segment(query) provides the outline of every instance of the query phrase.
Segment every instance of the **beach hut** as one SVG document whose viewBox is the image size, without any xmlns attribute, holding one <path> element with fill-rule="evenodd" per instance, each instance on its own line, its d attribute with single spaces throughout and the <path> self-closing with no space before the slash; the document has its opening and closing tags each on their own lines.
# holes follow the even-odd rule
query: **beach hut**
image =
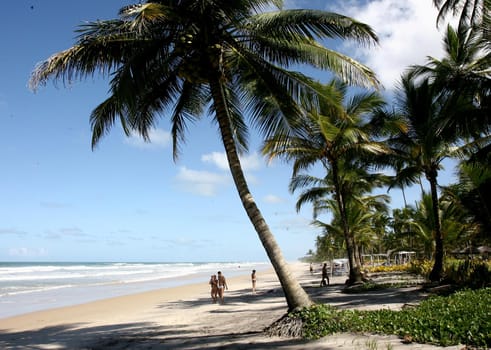
<svg viewBox="0 0 491 350">
<path fill-rule="evenodd" d="M 396 252 L 394 258 L 396 264 L 404 264 L 408 263 L 416 257 L 416 252 L 414 251 L 398 251 L 400 252 Z"/>
<path fill-rule="evenodd" d="M 348 259 L 344 258 L 342 259 L 334 259 L 332 262 L 332 273 L 334 276 L 338 276 L 347 275 L 349 272 L 349 263 Z"/>
</svg>

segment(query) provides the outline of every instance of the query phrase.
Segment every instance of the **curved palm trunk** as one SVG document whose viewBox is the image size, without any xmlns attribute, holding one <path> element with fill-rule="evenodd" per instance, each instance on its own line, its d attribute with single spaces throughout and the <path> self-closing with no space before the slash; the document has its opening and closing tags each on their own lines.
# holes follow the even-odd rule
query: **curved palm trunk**
<svg viewBox="0 0 491 350">
<path fill-rule="evenodd" d="M 333 180 L 335 188 L 335 194 L 336 200 L 340 213 L 343 227 L 343 231 L 345 240 L 349 264 L 349 284 L 361 283 L 362 281 L 361 268 L 359 263 L 356 258 L 356 248 L 354 240 L 350 232 L 346 214 L 346 210 L 342 196 L 340 187 L 338 179 L 338 169 L 336 163 L 332 161 L 331 166 L 332 166 Z"/>
<path fill-rule="evenodd" d="M 429 277 L 430 281 L 438 281 L 442 278 L 444 253 L 443 244 L 443 237 L 441 229 L 438 198 L 437 187 L 437 183 L 436 174 L 433 174 L 428 177 L 430 184 L 431 195 L 432 199 L 432 208 L 434 220 L 435 230 L 435 246 L 434 265 L 430 273 Z"/>
<path fill-rule="evenodd" d="M 285 295 L 289 311 L 309 306 L 313 304 L 308 295 L 291 273 L 287 263 L 275 239 L 256 204 L 245 179 L 237 152 L 228 116 L 224 92 L 218 79 L 214 83 L 210 84 L 217 118 L 231 173 L 244 208 L 250 220 L 253 225 L 278 277 Z"/>
</svg>

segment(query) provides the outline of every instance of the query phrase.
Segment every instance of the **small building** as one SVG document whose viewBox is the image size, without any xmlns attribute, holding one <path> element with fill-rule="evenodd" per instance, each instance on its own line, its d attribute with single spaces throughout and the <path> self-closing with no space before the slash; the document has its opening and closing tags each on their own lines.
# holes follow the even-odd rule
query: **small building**
<svg viewBox="0 0 491 350">
<path fill-rule="evenodd" d="M 400 251 L 394 253 L 394 264 L 404 264 L 408 263 L 412 260 L 414 260 L 416 256 L 416 252 L 414 251 Z"/>
<path fill-rule="evenodd" d="M 340 276 L 349 274 L 349 263 L 348 259 L 344 258 L 342 259 L 334 259 L 332 262 L 332 275 L 336 276 Z"/>
</svg>

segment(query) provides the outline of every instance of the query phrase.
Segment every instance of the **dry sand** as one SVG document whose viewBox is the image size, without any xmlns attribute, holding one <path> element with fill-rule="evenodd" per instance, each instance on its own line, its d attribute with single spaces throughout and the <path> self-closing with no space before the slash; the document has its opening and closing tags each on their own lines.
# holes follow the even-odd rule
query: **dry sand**
<svg viewBox="0 0 491 350">
<path fill-rule="evenodd" d="M 228 279 L 229 290 L 225 292 L 225 305 L 212 304 L 207 282 L 108 299 L 75 306 L 36 312 L 0 320 L 0 349 L 110 349 L 114 350 L 133 349 L 281 349 L 287 350 L 312 349 L 390 349 L 394 350 L 409 349 L 433 349 L 460 350 L 464 346 L 442 347 L 420 344 L 403 344 L 397 336 L 386 336 L 350 334 L 338 334 L 313 341 L 265 336 L 261 331 L 286 313 L 286 303 L 276 275 L 272 270 L 257 273 L 257 293 L 252 295 L 249 274 Z M 377 309 L 383 308 L 400 309 L 405 303 L 416 303 L 426 296 L 414 288 L 397 289 L 350 295 L 340 293 L 345 277 L 333 277 L 329 287 L 318 288 L 320 273 L 312 275 L 308 272 L 308 264 L 292 263 L 292 271 L 315 301 L 328 303 L 340 308 Z"/>
</svg>

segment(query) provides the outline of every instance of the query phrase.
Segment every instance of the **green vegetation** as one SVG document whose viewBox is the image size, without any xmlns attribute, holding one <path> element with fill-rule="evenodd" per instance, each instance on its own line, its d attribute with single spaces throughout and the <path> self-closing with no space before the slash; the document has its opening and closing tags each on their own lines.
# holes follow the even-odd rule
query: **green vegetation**
<svg viewBox="0 0 491 350">
<path fill-rule="evenodd" d="M 445 282 L 451 283 L 459 286 L 463 286 L 471 288 L 482 288 L 491 285 L 491 262 L 487 261 L 471 260 L 461 260 L 453 259 L 446 262 L 445 269 Z"/>
<path fill-rule="evenodd" d="M 450 284 L 458 288 L 469 288 L 473 289 L 491 286 L 491 261 L 476 259 L 445 259 L 442 284 Z M 408 264 L 400 265 L 382 266 L 368 267 L 366 272 L 373 273 L 408 273 L 418 275 L 428 279 L 432 266 L 432 262 L 428 260 L 417 260 Z M 390 285 L 384 284 L 377 284 L 368 282 L 366 286 L 360 286 L 356 290 L 371 290 L 384 288 Z M 393 287 L 397 286 L 391 285 Z"/>
<path fill-rule="evenodd" d="M 433 296 L 422 302 L 419 306 L 398 311 L 393 311 L 388 309 L 372 311 L 346 310 L 339 310 L 327 305 L 317 305 L 292 313 L 289 317 L 300 318 L 303 322 L 303 337 L 309 339 L 315 339 L 339 332 L 366 332 L 398 335 L 408 342 L 428 343 L 446 346 L 461 344 L 482 347 L 491 347 L 491 287 L 477 290 L 463 290 L 448 296 Z"/>
<path fill-rule="evenodd" d="M 353 286 L 342 291 L 347 294 L 354 294 L 362 292 L 378 290 L 381 290 L 389 288 L 400 288 L 413 286 L 417 284 L 416 282 L 406 281 L 395 282 L 379 283 L 369 281 L 365 283 Z"/>
</svg>

